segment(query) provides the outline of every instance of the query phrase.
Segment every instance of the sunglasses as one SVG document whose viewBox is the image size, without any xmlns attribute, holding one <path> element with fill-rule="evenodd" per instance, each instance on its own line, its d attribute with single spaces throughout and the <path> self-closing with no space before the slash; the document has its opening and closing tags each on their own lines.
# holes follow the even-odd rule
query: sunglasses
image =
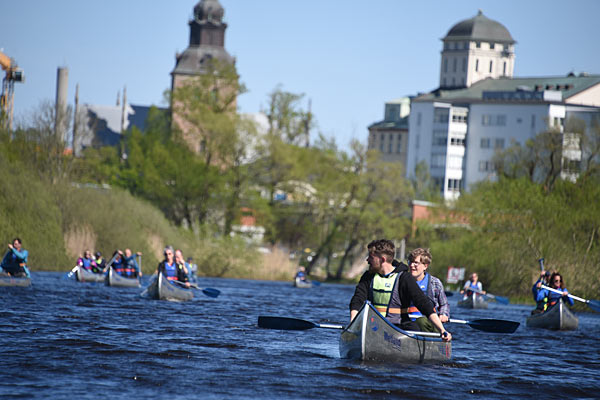
<svg viewBox="0 0 600 400">
<path fill-rule="evenodd" d="M 556 279 L 552 282 L 562 282 L 562 280 L 560 279 Z"/>
</svg>

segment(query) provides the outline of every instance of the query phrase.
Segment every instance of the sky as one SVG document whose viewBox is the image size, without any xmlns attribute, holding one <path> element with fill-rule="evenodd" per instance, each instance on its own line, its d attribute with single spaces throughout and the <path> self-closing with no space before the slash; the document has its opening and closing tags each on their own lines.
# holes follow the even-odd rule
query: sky
<svg viewBox="0 0 600 400">
<path fill-rule="evenodd" d="M 600 22 L 600 0 L 551 0 L 457 1 L 435 0 L 406 1 L 398 0 L 219 0 L 225 9 L 226 32 L 225 48 L 236 60 L 237 71 L 249 91 L 238 98 L 240 112 L 253 113 L 266 108 L 269 94 L 279 86 L 282 90 L 304 95 L 302 106 L 307 109 L 309 100 L 318 125 L 310 132 L 313 140 L 319 132 L 335 141 L 344 150 L 354 138 L 366 143 L 369 124 L 382 120 L 386 101 L 435 89 L 439 83 L 441 40 L 453 25 L 476 15 L 480 8 L 487 17 L 504 24 L 516 41 L 515 77 L 562 76 L 570 72 L 600 74 Z M 78 83 L 80 103 L 113 105 L 125 86 L 130 104 L 166 106 L 162 93 L 170 87 L 176 52 L 182 52 L 189 44 L 189 19 L 198 0 L 0 0 L 0 51 L 13 58 L 25 74 L 25 83 L 15 83 L 14 109 L 16 121 L 26 121 L 43 101 L 55 101 L 57 67 L 67 67 L 69 71 L 69 103 L 74 104 L 75 87 Z"/>
</svg>

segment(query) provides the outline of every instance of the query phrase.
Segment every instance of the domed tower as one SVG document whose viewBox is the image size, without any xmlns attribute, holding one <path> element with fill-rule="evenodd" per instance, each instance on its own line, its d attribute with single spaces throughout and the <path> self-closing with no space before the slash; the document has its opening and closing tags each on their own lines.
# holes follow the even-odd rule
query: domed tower
<svg viewBox="0 0 600 400">
<path fill-rule="evenodd" d="M 447 89 L 468 87 L 474 83 L 485 78 L 512 77 L 514 70 L 514 47 L 515 41 L 507 29 L 500 23 L 488 18 L 480 10 L 475 17 L 460 22 L 453 26 L 442 40 L 443 45 L 440 74 L 440 88 Z"/>
<path fill-rule="evenodd" d="M 234 64 L 236 60 L 224 49 L 225 39 L 225 31 L 228 25 L 223 21 L 224 11 L 218 0 L 202 0 L 194 7 L 193 14 L 193 19 L 189 21 L 190 30 L 189 47 L 182 53 L 176 55 L 176 65 L 174 69 L 171 73 L 172 77 L 172 89 L 178 86 L 178 83 L 187 76 L 193 76 L 201 74 L 205 72 L 205 66 L 207 61 L 213 58 L 229 63 Z"/>
</svg>

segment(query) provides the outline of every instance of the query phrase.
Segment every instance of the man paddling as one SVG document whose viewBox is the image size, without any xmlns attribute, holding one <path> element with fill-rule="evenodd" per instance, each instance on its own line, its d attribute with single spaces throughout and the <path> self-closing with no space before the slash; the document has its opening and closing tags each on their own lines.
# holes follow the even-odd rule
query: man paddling
<svg viewBox="0 0 600 400">
<path fill-rule="evenodd" d="M 394 260 L 395 248 L 392 241 L 384 239 L 371 242 L 367 247 L 369 254 L 367 260 L 370 269 L 364 273 L 356 287 L 355 292 L 350 302 L 350 316 L 352 321 L 356 316 L 366 300 L 370 301 L 376 309 L 392 323 L 405 330 L 419 330 L 418 324 L 410 320 L 408 310 L 412 303 L 422 314 L 426 316 L 442 335 L 442 340 L 450 341 L 452 336 L 445 328 L 437 315 L 431 302 L 419 287 L 405 264 L 401 263 L 395 267 L 390 263 Z"/>
</svg>

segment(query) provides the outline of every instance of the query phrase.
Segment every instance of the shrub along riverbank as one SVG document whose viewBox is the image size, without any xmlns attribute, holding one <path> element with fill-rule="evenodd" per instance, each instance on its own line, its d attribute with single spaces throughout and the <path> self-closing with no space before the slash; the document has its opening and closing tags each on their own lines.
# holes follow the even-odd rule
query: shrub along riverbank
<svg viewBox="0 0 600 400">
<path fill-rule="evenodd" d="M 164 246 L 170 244 L 182 250 L 185 257 L 192 257 L 198 265 L 200 275 L 260 279 L 290 280 L 296 267 L 280 254 L 274 253 L 263 255 L 248 247 L 241 239 L 228 237 L 203 239 L 188 230 L 176 226 L 166 219 L 161 211 L 149 203 L 134 197 L 123 189 L 89 185 L 84 186 L 67 183 L 50 184 L 45 182 L 18 162 L 9 162 L 0 156 L 0 238 L 7 246 L 14 237 L 21 237 L 25 249 L 29 250 L 29 265 L 33 271 L 42 270 L 69 271 L 76 259 L 85 249 L 100 250 L 107 259 L 116 248 L 143 252 L 142 267 L 145 274 L 152 273 L 161 259 Z"/>
</svg>

